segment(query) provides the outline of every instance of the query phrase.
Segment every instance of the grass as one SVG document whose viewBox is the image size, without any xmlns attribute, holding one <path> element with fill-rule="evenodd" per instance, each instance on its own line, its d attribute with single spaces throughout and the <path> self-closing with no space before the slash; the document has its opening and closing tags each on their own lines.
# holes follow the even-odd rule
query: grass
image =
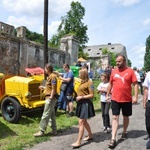
<svg viewBox="0 0 150 150">
<path fill-rule="evenodd" d="M 18 124 L 13 124 L 9 123 L 2 118 L 2 116 L 0 116 L 0 149 L 3 150 L 21 150 L 25 148 L 26 147 L 30 147 L 37 143 L 43 142 L 44 141 L 51 140 L 51 137 L 49 136 L 45 136 L 38 138 L 36 138 L 32 135 L 37 132 L 38 132 L 38 128 L 42 113 L 43 112 L 40 111 L 36 112 L 31 112 L 25 115 L 24 114 Z M 67 118 L 65 113 L 61 110 L 58 110 L 56 114 L 58 130 L 58 132 L 61 132 L 69 128 L 71 128 L 71 126 L 79 124 L 78 123 L 78 119 L 75 117 Z M 100 112 L 99 94 L 96 94 L 96 89 L 100 81 L 94 80 L 95 92 L 95 96 L 93 100 L 94 106 L 96 112 Z M 50 130 L 49 126 L 47 129 L 47 132 L 51 131 Z"/>
</svg>

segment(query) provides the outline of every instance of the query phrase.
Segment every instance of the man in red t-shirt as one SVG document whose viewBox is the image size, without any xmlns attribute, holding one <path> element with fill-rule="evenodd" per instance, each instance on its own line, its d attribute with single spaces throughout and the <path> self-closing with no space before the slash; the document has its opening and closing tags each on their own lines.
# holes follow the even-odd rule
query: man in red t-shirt
<svg viewBox="0 0 150 150">
<path fill-rule="evenodd" d="M 132 103 L 137 103 L 138 97 L 138 84 L 137 79 L 133 70 L 130 68 L 126 66 L 126 59 L 123 55 L 119 55 L 116 59 L 116 64 L 117 68 L 112 70 L 110 78 L 110 81 L 107 92 L 107 94 L 108 96 L 110 92 L 112 92 L 111 101 L 111 105 L 113 117 L 112 124 L 112 137 L 108 145 L 108 147 L 110 147 L 111 148 L 116 146 L 116 136 L 119 123 L 119 119 L 120 111 L 122 108 L 123 120 L 123 132 L 121 138 L 123 140 L 127 138 L 126 131 L 129 124 L 129 116 L 133 115 L 132 114 Z M 134 99 L 132 99 L 132 83 L 134 87 L 134 95 L 135 93 Z M 107 100 L 109 101 L 110 99 L 107 95 Z"/>
</svg>

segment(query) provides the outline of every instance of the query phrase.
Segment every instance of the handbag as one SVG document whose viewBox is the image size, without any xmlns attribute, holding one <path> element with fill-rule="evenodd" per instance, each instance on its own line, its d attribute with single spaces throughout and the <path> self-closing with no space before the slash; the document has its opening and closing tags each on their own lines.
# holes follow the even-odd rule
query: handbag
<svg viewBox="0 0 150 150">
<path fill-rule="evenodd" d="M 65 92 L 67 90 L 68 84 L 69 83 L 63 82 L 60 87 L 60 90 Z"/>
</svg>

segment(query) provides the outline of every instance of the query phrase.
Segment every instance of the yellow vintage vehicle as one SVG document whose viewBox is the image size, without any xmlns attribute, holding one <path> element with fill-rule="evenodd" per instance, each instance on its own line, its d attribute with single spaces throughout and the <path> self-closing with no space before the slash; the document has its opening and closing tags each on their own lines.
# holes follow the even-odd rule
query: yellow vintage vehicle
<svg viewBox="0 0 150 150">
<path fill-rule="evenodd" d="M 38 88 L 41 84 L 41 81 L 31 78 L 20 76 L 7 75 L 2 77 L 2 73 L 1 75 L 0 82 L 0 101 L 1 111 L 3 118 L 9 122 L 13 123 L 17 123 L 19 120 L 21 116 L 21 113 L 37 109 L 43 108 L 45 102 L 42 96 L 42 91 Z"/>
<path fill-rule="evenodd" d="M 1 73 L 0 74 L 0 105 L 2 117 L 7 121 L 11 123 L 16 123 L 18 122 L 20 118 L 22 113 L 30 111 L 34 111 L 38 109 L 43 109 L 43 107 L 45 103 L 44 97 L 44 92 L 38 88 L 39 86 L 43 84 L 44 74 L 40 75 L 33 75 L 29 77 L 23 76 L 9 75 L 5 75 Z M 80 80 L 79 78 L 75 78 L 75 83 L 74 81 L 75 86 L 74 90 L 75 90 L 74 95 L 76 95 L 77 88 L 80 84 Z M 59 80 L 58 78 L 57 83 L 57 91 L 59 97 L 60 91 L 61 80 Z"/>
</svg>

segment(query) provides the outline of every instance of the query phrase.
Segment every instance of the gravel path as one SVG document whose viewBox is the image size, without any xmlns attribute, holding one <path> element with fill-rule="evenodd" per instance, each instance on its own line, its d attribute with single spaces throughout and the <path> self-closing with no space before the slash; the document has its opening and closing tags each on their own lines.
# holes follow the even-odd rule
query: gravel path
<svg viewBox="0 0 150 150">
<path fill-rule="evenodd" d="M 114 149 L 115 150 L 145 150 L 146 139 L 147 135 L 145 128 L 145 121 L 144 110 L 142 106 L 142 96 L 139 96 L 139 102 L 135 105 L 133 105 L 133 114 L 130 118 L 130 123 L 128 129 L 128 139 L 121 141 L 119 140 L 121 135 L 122 129 L 122 117 L 120 114 L 119 126 L 118 130 L 117 137 L 118 140 L 117 145 Z M 102 120 L 100 112 L 99 114 L 87 121 L 90 123 L 90 124 L 93 134 L 94 139 L 92 141 L 88 142 L 83 141 L 81 146 L 80 148 L 76 148 L 76 150 L 107 150 L 109 149 L 107 145 L 111 137 L 111 133 L 104 133 L 102 129 Z M 72 128 L 67 130 L 62 133 L 58 133 L 58 135 L 51 138 L 51 141 L 48 141 L 38 144 L 31 148 L 25 150 L 71 150 L 73 149 L 70 145 L 76 141 L 78 134 L 78 128 L 77 126 L 73 126 Z M 86 136 L 86 131 L 85 134 Z"/>
</svg>

